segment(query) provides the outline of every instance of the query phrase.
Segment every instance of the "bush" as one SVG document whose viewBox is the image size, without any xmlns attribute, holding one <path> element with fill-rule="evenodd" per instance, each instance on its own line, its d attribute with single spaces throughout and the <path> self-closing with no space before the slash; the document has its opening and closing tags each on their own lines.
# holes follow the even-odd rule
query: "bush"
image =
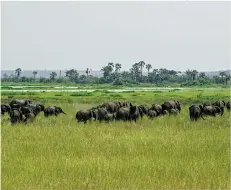
<svg viewBox="0 0 231 190">
<path fill-rule="evenodd" d="M 113 83 L 113 85 L 123 85 L 123 83 L 121 79 L 117 78 Z"/>
<path fill-rule="evenodd" d="M 91 92 L 76 92 L 78 93 L 73 93 L 69 95 L 71 96 L 93 96 L 93 93 Z"/>
</svg>

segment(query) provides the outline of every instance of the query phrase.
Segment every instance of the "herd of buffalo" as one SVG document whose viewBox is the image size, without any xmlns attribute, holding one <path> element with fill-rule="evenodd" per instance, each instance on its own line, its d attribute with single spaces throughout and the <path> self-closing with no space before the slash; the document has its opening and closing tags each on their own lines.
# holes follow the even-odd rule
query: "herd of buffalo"
<svg viewBox="0 0 231 190">
<path fill-rule="evenodd" d="M 9 105 L 5 104 L 1 105 L 1 115 L 4 115 L 7 111 L 10 117 L 10 120 L 12 124 L 19 123 L 19 122 L 26 123 L 29 121 L 34 119 L 39 113 L 43 111 L 44 112 L 44 116 L 46 117 L 54 115 L 56 116 L 61 113 L 66 114 L 60 107 L 52 106 L 50 106 L 46 108 L 45 107 L 44 105 L 37 103 L 36 103 L 29 99 L 16 99 L 12 101 L 11 101 Z"/>
<path fill-rule="evenodd" d="M 84 122 L 96 120 L 109 122 L 115 120 L 131 121 L 135 121 L 140 118 L 142 118 L 145 114 L 148 118 L 152 119 L 159 116 L 166 115 L 178 115 L 181 110 L 181 103 L 175 99 L 170 101 L 166 101 L 162 104 L 154 104 L 149 107 L 145 105 L 134 105 L 130 102 L 108 102 L 93 108 L 86 110 L 81 110 L 77 111 L 76 116 L 76 120 L 79 122 Z M 45 107 L 43 104 L 36 103 L 29 99 L 15 99 L 8 104 L 10 105 L 4 104 L 1 105 L 1 115 L 7 113 L 9 114 L 11 123 L 13 124 L 21 122 L 22 123 L 26 123 L 29 121 L 34 119 L 40 112 L 44 112 L 45 117 L 53 116 L 57 116 L 62 113 L 67 114 L 60 107 L 54 106 Z M 189 115 L 191 120 L 197 120 L 201 118 L 204 119 L 203 115 L 204 116 L 215 116 L 218 114 L 223 115 L 225 107 L 230 111 L 230 104 L 231 102 L 227 102 L 219 100 L 212 103 L 205 103 L 202 105 L 198 105 L 194 104 L 189 107 Z"/>
</svg>

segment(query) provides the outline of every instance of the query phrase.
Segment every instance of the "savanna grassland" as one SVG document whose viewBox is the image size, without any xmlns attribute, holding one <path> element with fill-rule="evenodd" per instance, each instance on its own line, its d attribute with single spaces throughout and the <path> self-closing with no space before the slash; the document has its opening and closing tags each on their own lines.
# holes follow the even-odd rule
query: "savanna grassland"
<svg viewBox="0 0 231 190">
<path fill-rule="evenodd" d="M 194 122 L 190 121 L 188 110 L 189 104 L 207 102 L 221 99 L 227 102 L 230 98 L 230 89 L 219 89 L 215 90 L 202 89 L 198 90 L 175 90 L 163 92 L 128 92 L 112 93 L 105 90 L 93 92 L 43 92 L 39 93 L 29 92 L 1 92 L 2 103 L 9 103 L 12 98 L 29 98 L 46 106 L 55 105 L 59 106 L 68 114 L 55 117 L 45 118 L 42 113 L 32 122 L 26 125 L 20 124 L 12 127 L 8 119 L 9 115 L 1 116 L 2 148 L 2 189 L 133 189 L 230 189 L 230 114 L 226 108 L 223 116 L 210 117 Z M 75 117 L 76 110 L 87 109 L 108 101 L 130 101 L 136 104 L 145 104 L 149 105 L 177 98 L 182 102 L 182 112 L 177 116 L 163 116 L 151 120 L 145 117 L 137 122 L 115 122 L 105 123 L 93 122 L 86 124 L 76 122 Z"/>
</svg>

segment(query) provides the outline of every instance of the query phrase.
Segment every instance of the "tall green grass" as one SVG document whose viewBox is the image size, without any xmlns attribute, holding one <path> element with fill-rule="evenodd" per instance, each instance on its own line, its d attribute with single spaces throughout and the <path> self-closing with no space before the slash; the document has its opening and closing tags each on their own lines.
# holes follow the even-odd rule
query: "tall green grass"
<svg viewBox="0 0 231 190">
<path fill-rule="evenodd" d="M 217 100 L 221 99 L 226 101 L 230 100 L 230 89 L 225 89 L 221 90 L 221 89 L 215 91 L 204 89 L 199 90 L 181 91 L 160 92 L 162 91 L 156 92 L 120 92 L 114 93 L 106 91 L 84 92 L 77 92 L 73 93 L 67 92 L 43 92 L 39 93 L 31 92 L 32 93 L 24 92 L 1 92 L 2 103 L 8 103 L 12 100 L 7 97 L 13 96 L 13 99 L 20 98 L 30 98 L 44 103 L 55 102 L 60 101 L 70 103 L 75 103 L 75 102 L 87 104 L 100 104 L 106 101 L 130 101 L 134 102 L 138 104 L 144 104 L 161 103 L 164 101 L 174 99 L 180 100 L 184 104 L 198 103 Z"/>
<path fill-rule="evenodd" d="M 189 121 L 188 105 L 184 105 L 179 117 L 167 116 L 151 119 L 145 118 L 135 123 L 125 122 L 100 123 L 96 122 L 85 124 L 75 122 L 75 110 L 91 108 L 92 104 L 68 103 L 56 101 L 55 105 L 61 106 L 67 114 L 56 117 L 46 118 L 41 114 L 32 122 L 25 126 L 21 124 L 12 127 L 7 119 L 7 115 L 1 118 L 2 122 L 2 189 L 117 189 L 230 189 L 230 114 L 225 110 L 224 116 L 211 117 L 195 122 Z M 137 94 L 138 98 L 142 98 L 143 93 Z M 134 95 L 131 100 L 137 101 Z M 146 101 L 151 103 L 152 99 Z"/>
</svg>

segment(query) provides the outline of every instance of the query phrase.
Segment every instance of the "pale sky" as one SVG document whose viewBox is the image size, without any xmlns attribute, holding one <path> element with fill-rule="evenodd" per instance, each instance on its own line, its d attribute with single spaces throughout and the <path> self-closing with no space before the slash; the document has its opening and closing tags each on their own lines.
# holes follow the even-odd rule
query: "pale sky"
<svg viewBox="0 0 231 190">
<path fill-rule="evenodd" d="M 2 2 L 1 18 L 2 20 L 2 57 L 1 64 L 2 70 L 10 69 L 14 70 L 19 67 L 23 70 L 46 69 L 68 69 L 73 68 L 79 70 L 84 70 L 88 67 L 94 70 L 99 70 L 109 62 L 122 63 L 122 70 L 128 70 L 135 63 L 142 60 L 148 64 L 152 64 L 153 68 L 165 68 L 183 71 L 187 69 L 195 69 L 202 71 L 222 70 L 230 68 L 230 2 L 127 2 L 47 2 L 21 2 Z"/>
</svg>

